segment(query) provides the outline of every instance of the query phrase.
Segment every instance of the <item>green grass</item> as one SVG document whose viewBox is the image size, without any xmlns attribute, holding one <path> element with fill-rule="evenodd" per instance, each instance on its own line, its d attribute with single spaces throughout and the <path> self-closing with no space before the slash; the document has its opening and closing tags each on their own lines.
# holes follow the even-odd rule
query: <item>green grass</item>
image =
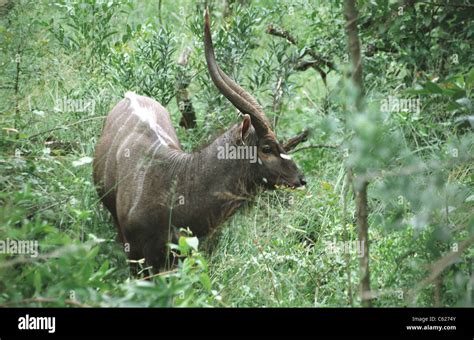
<svg viewBox="0 0 474 340">
<path fill-rule="evenodd" d="M 0 35 L 9 49 L 2 49 L 2 60 L 7 66 L 0 76 L 4 84 L 11 84 L 15 69 L 12 56 L 20 32 L 26 33 L 25 22 L 32 22 L 32 33 L 25 39 L 18 103 L 19 115 L 15 111 L 16 99 L 11 90 L 0 89 L 2 118 L 0 166 L 0 239 L 38 240 L 41 256 L 36 258 L 0 254 L 0 306 L 255 306 L 304 307 L 360 306 L 359 281 L 359 258 L 357 253 L 331 253 L 327 244 L 356 241 L 355 208 L 350 189 L 344 200 L 346 161 L 354 161 L 387 171 L 426 160 L 436 160 L 447 166 L 443 169 L 391 178 L 376 178 L 369 187 L 370 263 L 372 289 L 376 292 L 374 306 L 472 306 L 472 261 L 474 250 L 471 245 L 441 276 L 441 284 L 427 284 L 412 297 L 408 294 L 429 274 L 430 266 L 473 232 L 472 132 L 456 133 L 449 115 L 472 114 L 472 109 L 459 105 L 453 108 L 460 92 L 471 100 L 474 74 L 468 59 L 463 70 L 454 69 L 439 81 L 449 88 L 460 88 L 456 95 L 440 89 L 431 94 L 422 80 L 413 78 L 413 86 L 407 85 L 408 64 L 391 54 L 380 54 L 367 62 L 367 112 L 356 119 L 351 118 L 351 98 L 344 72 L 330 72 L 326 88 L 315 70 L 291 74 L 277 131 L 280 138 L 288 138 L 310 126 L 312 134 L 307 144 L 328 143 L 342 145 L 334 149 L 309 149 L 296 153 L 294 158 L 305 174 L 308 184 L 305 190 L 280 190 L 262 193 L 222 226 L 213 238 L 200 240 L 199 251 L 191 248 L 183 238 L 176 251 L 190 255 L 171 273 L 147 282 L 131 277 L 126 259 L 108 213 L 101 205 L 92 182 L 90 159 L 103 124 L 103 118 L 123 95 L 128 79 L 114 80 L 110 72 L 118 67 L 107 52 L 134 53 L 134 42 L 122 43 L 128 24 L 135 30 L 138 23 L 157 22 L 155 2 L 140 2 L 126 14 L 117 13 L 108 28 L 118 30 L 105 47 L 94 40 L 84 40 L 75 50 L 55 38 L 48 29 L 50 20 L 65 27 L 64 9 L 50 8 L 44 3 L 25 2 L 18 8 L 21 18 L 10 15 L 15 25 L 8 28 L 3 17 Z M 295 20 L 279 16 L 289 3 L 283 2 L 279 7 L 268 1 L 262 1 L 253 7 L 236 11 L 239 18 L 259 18 L 252 22 L 252 35 L 243 37 L 237 34 L 241 28 L 230 19 L 223 20 L 216 8 L 216 29 L 226 29 L 216 34 L 219 49 L 227 48 L 228 43 L 250 44 L 254 40 L 259 43 L 247 51 L 233 51 L 240 70 L 229 60 L 221 61 L 248 87 L 259 61 L 270 53 L 269 79 L 253 91 L 270 115 L 275 74 L 280 66 L 275 56 L 279 52 L 288 57 L 300 50 L 264 33 L 267 23 L 275 21 L 295 33 L 302 44 L 314 44 L 313 35 L 328 36 L 327 42 L 316 41 L 321 51 L 334 54 L 334 61 L 344 61 L 342 19 L 329 4 L 319 4 L 311 12 L 296 6 Z M 200 36 L 186 25 L 202 20 L 193 4 L 185 3 L 186 16 L 172 15 L 180 10 L 171 2 L 163 1 L 163 17 L 176 37 L 176 51 L 170 59 L 173 63 L 185 45 L 195 47 L 189 71 L 194 75 L 189 91 L 198 115 L 198 129 L 186 130 L 178 127 L 180 115 L 174 98 L 167 106 L 185 150 L 190 150 L 212 139 L 219 131 L 237 121 L 235 110 L 216 93 L 205 73 Z M 419 93 L 424 102 L 419 118 L 401 113 L 380 117 L 379 102 L 390 94 L 405 95 L 398 88 L 400 84 Z M 94 100 L 95 112 L 76 112 L 55 110 L 58 98 Z M 94 64 L 85 58 L 101 48 L 105 61 Z M 452 147 L 459 151 L 459 158 L 449 158 Z M 137 30 L 135 39 L 146 39 L 146 34 Z M 138 57 L 133 67 L 145 67 Z M 348 160 L 344 153 L 356 145 Z M 435 296 L 437 288 L 441 294 L 440 302 Z M 357 150 L 370 150 L 359 156 Z M 430 215 L 423 219 L 425 209 Z"/>
</svg>

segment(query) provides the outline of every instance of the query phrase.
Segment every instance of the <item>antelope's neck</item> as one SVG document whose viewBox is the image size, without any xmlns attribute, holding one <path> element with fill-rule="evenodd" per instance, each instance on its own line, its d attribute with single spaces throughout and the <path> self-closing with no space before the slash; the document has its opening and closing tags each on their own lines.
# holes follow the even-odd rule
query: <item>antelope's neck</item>
<svg viewBox="0 0 474 340">
<path fill-rule="evenodd" d="M 173 224 L 178 227 L 189 227 L 197 236 L 207 234 L 231 216 L 243 204 L 252 198 L 256 190 L 255 182 L 252 177 L 254 164 L 250 163 L 248 159 L 223 159 L 218 157 L 219 148 L 227 143 L 225 134 L 210 145 L 200 151 L 175 157 L 181 157 L 186 166 L 176 167 L 175 178 L 177 182 L 176 186 L 177 204 L 173 209 Z"/>
</svg>

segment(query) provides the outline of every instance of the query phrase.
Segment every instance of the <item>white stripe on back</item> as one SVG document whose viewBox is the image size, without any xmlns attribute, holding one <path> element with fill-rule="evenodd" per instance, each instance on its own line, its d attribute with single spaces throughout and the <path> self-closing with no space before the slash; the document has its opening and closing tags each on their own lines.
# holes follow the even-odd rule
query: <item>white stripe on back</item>
<svg viewBox="0 0 474 340">
<path fill-rule="evenodd" d="M 140 105 L 137 99 L 137 95 L 132 92 L 126 92 L 125 97 L 129 99 L 131 103 L 132 112 L 140 118 L 143 122 L 147 123 L 164 145 L 168 145 L 174 143 L 167 133 L 162 129 L 162 127 L 157 124 L 155 120 L 155 113 L 147 108 Z"/>
<path fill-rule="evenodd" d="M 156 154 L 162 145 L 160 143 L 159 145 L 159 140 L 157 140 L 150 146 L 146 153 L 147 154 L 153 149 L 151 148 L 155 148 L 155 149 L 152 154 L 151 157 L 146 165 L 143 169 L 139 169 L 141 166 L 141 164 L 139 165 L 137 170 L 138 174 L 138 179 L 136 195 L 135 195 L 133 204 L 131 208 L 128 213 L 129 217 L 137 207 L 139 203 L 141 200 L 143 192 L 143 187 L 144 183 L 147 173 Z"/>
</svg>

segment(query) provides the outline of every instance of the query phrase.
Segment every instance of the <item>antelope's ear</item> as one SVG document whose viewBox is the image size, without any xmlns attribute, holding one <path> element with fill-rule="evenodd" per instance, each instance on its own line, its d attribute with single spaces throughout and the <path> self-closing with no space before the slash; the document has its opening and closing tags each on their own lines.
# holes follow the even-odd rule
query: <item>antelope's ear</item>
<svg viewBox="0 0 474 340">
<path fill-rule="evenodd" d="M 246 113 L 243 117 L 243 119 L 241 127 L 241 136 L 242 140 L 245 140 L 249 133 L 250 132 L 251 120 L 250 116 L 247 114 Z"/>
</svg>

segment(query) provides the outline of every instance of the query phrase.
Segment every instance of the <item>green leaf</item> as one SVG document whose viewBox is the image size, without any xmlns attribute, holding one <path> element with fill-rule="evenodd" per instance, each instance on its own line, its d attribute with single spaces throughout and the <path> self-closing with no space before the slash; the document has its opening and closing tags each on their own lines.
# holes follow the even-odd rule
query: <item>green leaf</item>
<svg viewBox="0 0 474 340">
<path fill-rule="evenodd" d="M 423 87 L 431 93 L 438 94 L 443 94 L 443 89 L 438 85 L 430 81 L 427 81 Z"/>
<path fill-rule="evenodd" d="M 87 259 L 91 259 L 95 258 L 98 254 L 100 249 L 97 245 L 96 247 L 94 247 L 87 253 L 86 258 Z"/>
<path fill-rule="evenodd" d="M 474 87 L 474 68 L 472 68 L 469 72 L 466 77 L 466 88 L 470 88 Z"/>
<path fill-rule="evenodd" d="M 202 284 L 207 291 L 211 291 L 211 282 L 209 276 L 205 273 L 201 273 L 199 277 L 199 279 Z"/>
<path fill-rule="evenodd" d="M 185 237 L 186 244 L 194 250 L 197 251 L 198 249 L 198 247 L 199 241 L 197 237 L 187 237 L 186 239 Z"/>
<path fill-rule="evenodd" d="M 35 288 L 35 292 L 39 293 L 41 290 L 42 283 L 40 271 L 35 271 L 33 279 L 33 283 Z"/>
<path fill-rule="evenodd" d="M 98 272 L 103 274 L 104 273 L 109 269 L 109 262 L 107 259 L 101 266 L 98 271 Z"/>
<path fill-rule="evenodd" d="M 178 241 L 178 245 L 181 251 L 186 250 L 189 248 L 189 247 L 186 241 L 186 237 L 182 236 L 181 236 Z"/>
</svg>

